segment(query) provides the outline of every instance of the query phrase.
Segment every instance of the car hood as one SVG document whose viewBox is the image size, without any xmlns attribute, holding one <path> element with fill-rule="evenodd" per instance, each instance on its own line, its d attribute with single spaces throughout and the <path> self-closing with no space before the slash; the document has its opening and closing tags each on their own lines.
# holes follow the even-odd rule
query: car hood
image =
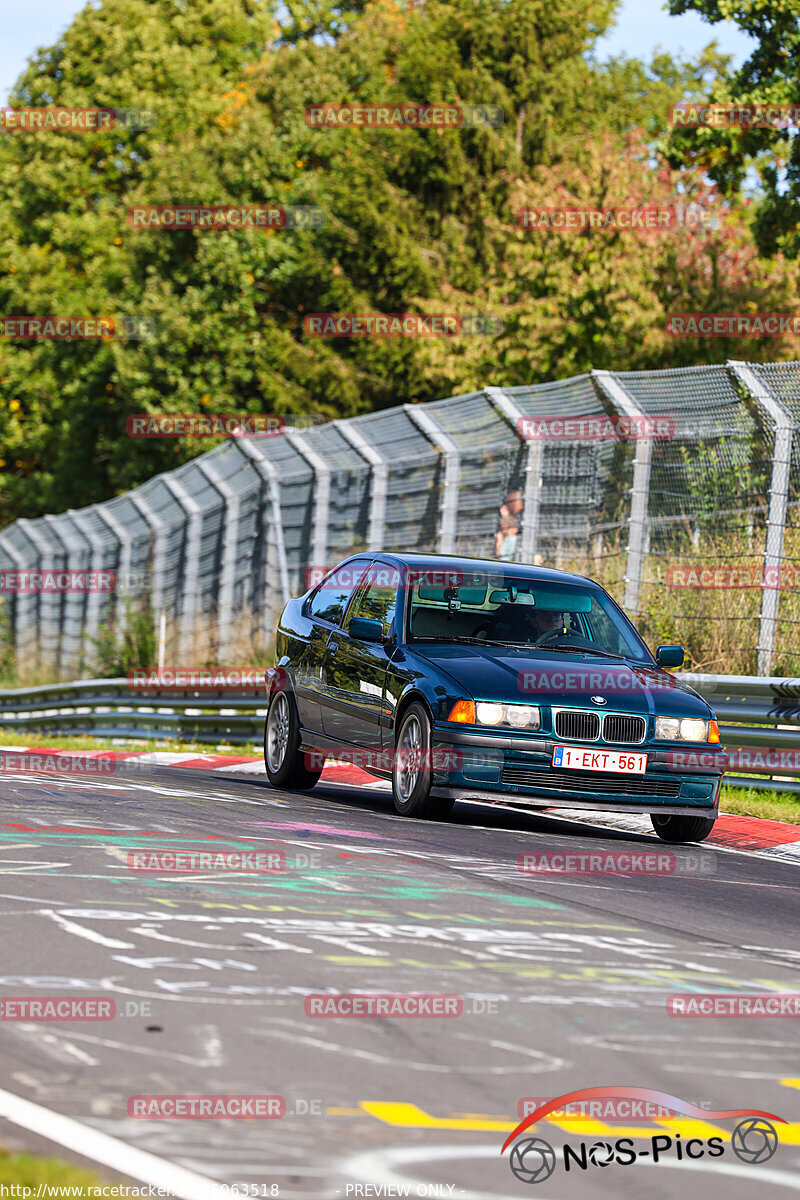
<svg viewBox="0 0 800 1200">
<path fill-rule="evenodd" d="M 413 643 L 413 652 L 445 672 L 475 699 L 564 706 L 573 705 L 644 714 L 653 713 L 670 716 L 707 716 L 710 710 L 704 700 L 670 673 L 656 667 L 592 655 L 536 651 L 531 649 L 443 642 L 439 643 Z M 602 697 L 607 704 L 600 706 L 593 698 Z"/>
</svg>

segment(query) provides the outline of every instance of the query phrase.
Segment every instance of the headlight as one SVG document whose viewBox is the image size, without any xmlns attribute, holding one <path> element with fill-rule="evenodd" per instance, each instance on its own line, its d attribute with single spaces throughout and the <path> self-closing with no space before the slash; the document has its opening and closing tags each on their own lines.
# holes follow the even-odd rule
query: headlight
<svg viewBox="0 0 800 1200">
<path fill-rule="evenodd" d="M 703 719 L 691 718 L 684 718 L 656 717 L 655 726 L 655 739 L 672 741 L 683 740 L 696 743 L 709 741 L 709 722 Z M 717 741 L 719 736 L 717 732 Z"/>
<path fill-rule="evenodd" d="M 540 710 L 536 706 L 516 704 L 505 704 L 494 702 L 477 701 L 475 708 L 475 724 L 494 726 L 506 725 L 516 729 L 538 729 L 540 725 Z M 450 718 L 454 719 L 452 712 Z"/>
<path fill-rule="evenodd" d="M 539 709 L 533 706 L 517 705 L 514 704 L 506 706 L 506 720 L 509 725 L 515 728 L 538 728 L 540 723 L 540 718 Z"/>
</svg>

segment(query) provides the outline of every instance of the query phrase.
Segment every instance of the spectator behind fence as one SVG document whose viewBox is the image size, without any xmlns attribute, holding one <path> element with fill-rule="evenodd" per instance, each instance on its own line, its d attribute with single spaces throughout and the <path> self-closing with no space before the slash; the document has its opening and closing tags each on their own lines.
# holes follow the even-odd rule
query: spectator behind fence
<svg viewBox="0 0 800 1200">
<path fill-rule="evenodd" d="M 524 503 L 522 493 L 519 489 L 509 489 L 506 494 L 505 499 L 499 510 L 499 524 L 495 535 L 494 552 L 496 558 L 503 560 L 513 560 L 517 546 L 521 528 L 524 510 Z"/>
</svg>

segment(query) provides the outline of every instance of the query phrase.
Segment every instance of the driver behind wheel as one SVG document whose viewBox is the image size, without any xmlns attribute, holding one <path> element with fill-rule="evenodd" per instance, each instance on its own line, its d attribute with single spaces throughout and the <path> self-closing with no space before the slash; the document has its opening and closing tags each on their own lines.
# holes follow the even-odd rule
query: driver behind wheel
<svg viewBox="0 0 800 1200">
<path fill-rule="evenodd" d="M 552 610 L 544 609 L 528 608 L 525 615 L 529 614 L 527 623 L 530 630 L 531 640 L 536 640 L 550 632 L 564 629 L 563 613 Z"/>
<path fill-rule="evenodd" d="M 535 642 L 547 634 L 555 633 L 564 628 L 563 613 L 550 609 L 537 609 L 531 605 L 518 603 L 503 603 L 498 609 L 492 629 L 488 631 L 490 637 L 495 637 L 499 640 L 511 640 L 523 644 Z"/>
</svg>

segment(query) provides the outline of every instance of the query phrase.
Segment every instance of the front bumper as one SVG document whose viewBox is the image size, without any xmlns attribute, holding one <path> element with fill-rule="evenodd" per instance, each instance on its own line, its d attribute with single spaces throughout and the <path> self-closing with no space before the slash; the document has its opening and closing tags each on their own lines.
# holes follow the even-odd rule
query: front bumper
<svg viewBox="0 0 800 1200">
<path fill-rule="evenodd" d="M 646 774 L 630 775 L 558 769 L 552 767 L 553 748 L 558 743 L 552 738 L 458 730 L 437 724 L 433 730 L 433 748 L 437 763 L 446 764 L 447 770 L 434 770 L 433 789 L 436 794 L 461 799 L 506 799 L 525 806 L 701 815 L 711 818 L 717 816 L 720 782 L 726 761 L 724 751 L 712 749 L 679 751 L 654 747 L 652 743 L 629 747 L 612 747 L 648 754 Z"/>
</svg>

